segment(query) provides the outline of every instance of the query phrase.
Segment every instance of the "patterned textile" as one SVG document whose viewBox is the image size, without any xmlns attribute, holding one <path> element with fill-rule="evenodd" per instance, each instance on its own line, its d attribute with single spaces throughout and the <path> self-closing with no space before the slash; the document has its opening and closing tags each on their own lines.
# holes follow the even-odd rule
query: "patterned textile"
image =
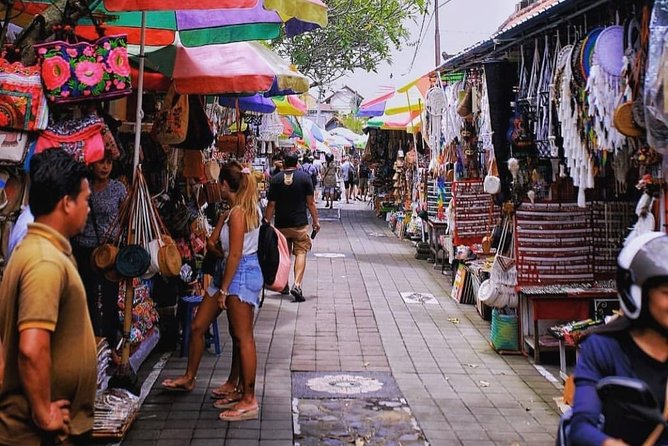
<svg viewBox="0 0 668 446">
<path fill-rule="evenodd" d="M 47 129 L 41 133 L 37 141 L 35 153 L 38 154 L 48 149 L 57 148 L 61 148 L 68 152 L 77 160 L 89 164 L 102 160 L 104 157 L 105 146 L 102 131 L 105 125 L 103 119 L 94 114 L 90 114 L 81 119 L 70 119 L 55 123 L 50 123 Z"/>
<path fill-rule="evenodd" d="M 110 98 L 131 94 L 131 70 L 128 58 L 126 36 L 122 35 L 102 37 L 92 44 L 85 42 L 73 44 L 61 41 L 35 45 L 36 50 L 41 63 L 42 80 L 48 100 L 55 103 L 61 103 Z"/>
<path fill-rule="evenodd" d="M 39 67 L 26 67 L 19 62 L 11 63 L 0 57 L 0 128 L 31 131 L 46 129 L 48 118 L 48 108 L 41 82 Z"/>
</svg>

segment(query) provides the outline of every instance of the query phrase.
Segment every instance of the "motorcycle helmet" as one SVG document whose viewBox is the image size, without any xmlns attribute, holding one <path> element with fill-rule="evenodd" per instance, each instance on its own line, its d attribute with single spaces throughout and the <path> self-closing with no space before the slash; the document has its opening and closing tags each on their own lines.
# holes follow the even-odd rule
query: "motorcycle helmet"
<svg viewBox="0 0 668 446">
<path fill-rule="evenodd" d="M 623 248 L 618 257 L 617 287 L 621 307 L 626 317 L 631 320 L 639 320 L 643 311 L 643 292 L 648 290 L 643 289 L 643 285 L 647 284 L 652 279 L 665 278 L 668 282 L 668 235 L 662 232 L 648 232 L 633 239 Z"/>
</svg>

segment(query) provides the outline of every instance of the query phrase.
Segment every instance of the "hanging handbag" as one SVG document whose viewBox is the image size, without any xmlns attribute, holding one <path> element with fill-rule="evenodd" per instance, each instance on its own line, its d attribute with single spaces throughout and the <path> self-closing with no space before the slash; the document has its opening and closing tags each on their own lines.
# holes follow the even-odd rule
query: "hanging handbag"
<svg viewBox="0 0 668 446">
<path fill-rule="evenodd" d="M 182 142 L 174 145 L 177 147 L 188 150 L 203 150 L 211 146 L 214 140 L 214 136 L 211 129 L 211 125 L 199 97 L 195 95 L 187 95 L 188 103 L 188 120 L 186 136 Z"/>
<path fill-rule="evenodd" d="M 193 150 L 185 150 L 183 158 L 183 176 L 187 178 L 194 178 L 200 181 L 205 181 L 206 177 L 205 169 L 202 152 Z"/>
<path fill-rule="evenodd" d="M 46 92 L 47 99 L 55 104 L 115 98 L 131 94 L 131 71 L 127 49 L 127 35 L 117 35 L 101 37 L 93 43 L 84 42 L 72 43 L 57 41 L 34 45 L 41 64 L 42 81 Z"/>
<path fill-rule="evenodd" d="M 238 159 L 242 157 L 246 147 L 246 138 L 244 132 L 241 131 L 241 113 L 237 101 L 237 106 L 235 111 L 236 119 L 236 129 L 237 131 L 230 134 L 219 135 L 216 142 L 216 147 L 219 152 L 234 154 Z"/>
<path fill-rule="evenodd" d="M 23 164 L 25 158 L 28 150 L 28 134 L 24 132 L 7 130 L 0 130 L 0 165 L 19 165 Z"/>
<path fill-rule="evenodd" d="M 162 108 L 157 114 L 151 130 L 151 137 L 156 141 L 162 144 L 169 145 L 174 145 L 182 143 L 185 140 L 188 133 L 189 117 L 189 101 L 187 95 L 176 94 L 173 83 L 164 99 Z"/>
<path fill-rule="evenodd" d="M 91 164 L 104 159 L 105 144 L 102 131 L 105 124 L 102 118 L 94 114 L 90 114 L 81 119 L 69 119 L 54 123 L 50 123 L 47 129 L 41 133 L 37 141 L 35 153 L 38 154 L 48 149 L 55 148 L 61 148 L 68 152 L 76 159 L 87 164 Z"/>
<path fill-rule="evenodd" d="M 46 128 L 48 121 L 48 108 L 41 81 L 40 71 L 38 66 L 27 67 L 18 62 L 11 63 L 0 57 L 0 128 L 30 131 L 42 130 Z"/>
</svg>

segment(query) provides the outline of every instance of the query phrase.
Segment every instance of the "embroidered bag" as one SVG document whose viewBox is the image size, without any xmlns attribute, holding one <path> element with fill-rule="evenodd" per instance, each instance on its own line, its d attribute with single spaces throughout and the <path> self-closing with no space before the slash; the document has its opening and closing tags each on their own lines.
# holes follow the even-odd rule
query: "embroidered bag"
<svg viewBox="0 0 668 446">
<path fill-rule="evenodd" d="M 103 159 L 105 147 L 102 131 L 105 124 L 102 118 L 94 114 L 90 114 L 81 119 L 70 119 L 55 123 L 51 123 L 46 130 L 41 133 L 37 141 L 35 152 L 37 154 L 52 148 L 61 148 L 71 154 L 74 158 L 87 164 L 94 163 Z"/>
<path fill-rule="evenodd" d="M 5 130 L 0 130 L 0 165 L 20 165 L 23 163 L 28 150 L 28 134 L 24 132 Z"/>
<path fill-rule="evenodd" d="M 48 122 L 48 108 L 41 81 L 39 66 L 27 67 L 18 62 L 10 63 L 5 58 L 0 58 L 0 128 L 29 131 L 44 130 Z"/>
<path fill-rule="evenodd" d="M 41 65 L 42 80 L 48 100 L 54 103 L 63 103 L 92 100 L 99 100 L 105 98 L 114 98 L 131 94 L 131 70 L 127 50 L 127 35 L 116 35 L 102 37 L 93 43 L 84 42 L 72 43 L 57 41 L 35 45 Z"/>
<path fill-rule="evenodd" d="M 188 133 L 189 115 L 189 103 L 187 95 L 178 95 L 175 91 L 173 83 L 165 97 L 162 108 L 157 114 L 151 130 L 151 137 L 156 141 L 162 144 L 169 145 L 175 145 L 184 142 Z"/>
</svg>

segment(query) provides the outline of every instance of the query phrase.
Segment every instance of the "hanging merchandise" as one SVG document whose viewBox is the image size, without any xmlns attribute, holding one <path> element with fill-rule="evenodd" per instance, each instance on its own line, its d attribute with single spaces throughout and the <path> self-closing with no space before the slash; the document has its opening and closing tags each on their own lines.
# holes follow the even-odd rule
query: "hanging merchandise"
<svg viewBox="0 0 668 446">
<path fill-rule="evenodd" d="M 69 153 L 76 159 L 87 164 L 91 164 L 104 159 L 105 144 L 102 132 L 105 126 L 104 120 L 95 113 L 91 113 L 80 119 L 69 118 L 56 122 L 50 122 L 47 128 L 38 137 L 35 150 L 36 154 L 52 148 L 61 148 Z"/>
<path fill-rule="evenodd" d="M 242 116 L 237 102 L 237 104 L 235 111 L 235 120 L 236 126 L 234 132 L 229 132 L 229 129 L 223 129 L 228 133 L 219 134 L 216 143 L 216 149 L 221 152 L 235 155 L 237 159 L 241 159 L 245 153 L 246 145 L 246 136 L 242 130 Z"/>
<path fill-rule="evenodd" d="M 131 94 L 131 71 L 128 57 L 126 35 L 104 36 L 93 43 L 84 42 L 72 43 L 57 41 L 34 45 L 41 64 L 42 81 L 45 88 L 47 99 L 54 103 L 65 103 L 115 98 Z"/>
<path fill-rule="evenodd" d="M 28 133 L 14 131 L 0 130 L 0 165 L 5 166 L 17 165 L 18 166 L 23 164 L 28 152 L 28 144 L 29 138 Z"/>
<path fill-rule="evenodd" d="M 203 150 L 210 147 L 214 140 L 214 136 L 212 131 L 210 122 L 207 116 L 203 105 L 199 96 L 193 95 L 187 95 L 188 107 L 188 119 L 186 136 L 183 141 L 174 145 L 175 147 L 190 150 Z"/>
<path fill-rule="evenodd" d="M 644 81 L 644 109 L 645 125 L 647 129 L 647 136 L 650 146 L 668 155 L 668 77 L 666 73 L 668 64 L 668 48 L 666 44 L 668 40 L 668 0 L 655 0 L 649 27 L 649 46 L 647 56 L 647 69 Z M 643 28 L 642 32 L 646 32 Z"/>
<path fill-rule="evenodd" d="M 39 67 L 27 67 L 19 62 L 11 63 L 0 56 L 0 128 L 27 131 L 44 130 L 48 122 L 48 108 L 42 85 Z"/>
<path fill-rule="evenodd" d="M 162 144 L 169 145 L 181 144 L 185 139 L 188 133 L 189 115 L 189 101 L 187 95 L 181 95 L 177 94 L 172 83 L 163 102 L 161 110 L 156 115 L 151 131 L 151 137 L 156 141 Z"/>
<path fill-rule="evenodd" d="M 590 137 L 592 150 L 614 152 L 620 150 L 625 143 L 626 138 L 614 127 L 613 122 L 614 111 L 622 99 L 621 80 L 624 50 L 623 45 L 623 26 L 610 26 L 595 34 L 590 33 L 587 47 L 593 46 L 593 64 L 590 65 L 586 88 L 588 98 L 587 109 L 591 124 L 595 137 Z M 590 56 L 584 54 L 585 67 L 589 67 Z"/>
</svg>

